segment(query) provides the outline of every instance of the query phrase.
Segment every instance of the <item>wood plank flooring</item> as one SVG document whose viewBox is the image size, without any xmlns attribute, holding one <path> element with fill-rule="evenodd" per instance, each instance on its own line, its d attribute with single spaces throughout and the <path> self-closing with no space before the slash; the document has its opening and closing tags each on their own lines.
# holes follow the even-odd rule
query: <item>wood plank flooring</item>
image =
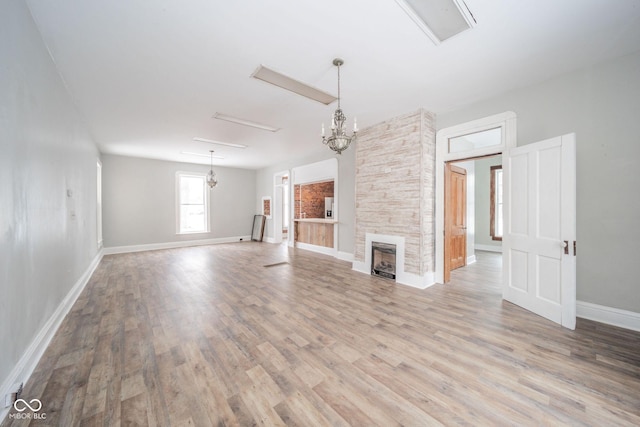
<svg viewBox="0 0 640 427">
<path fill-rule="evenodd" d="M 24 390 L 23 399 L 39 398 L 47 420 L 6 420 L 2 425 L 202 426 L 227 425 L 369 426 L 482 425 L 640 425 L 640 334 L 580 319 L 576 331 L 569 331 L 500 299 L 500 259 L 488 253 L 478 253 L 479 262 L 452 272 L 452 283 L 419 290 L 351 271 L 351 264 L 305 251 L 263 243 L 240 243 L 105 256 L 86 288 L 63 323 Z"/>
</svg>

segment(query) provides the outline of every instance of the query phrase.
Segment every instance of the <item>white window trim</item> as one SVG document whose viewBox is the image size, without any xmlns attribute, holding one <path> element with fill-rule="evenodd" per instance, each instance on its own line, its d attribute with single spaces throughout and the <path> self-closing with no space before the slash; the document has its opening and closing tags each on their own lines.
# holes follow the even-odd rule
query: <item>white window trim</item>
<svg viewBox="0 0 640 427">
<path fill-rule="evenodd" d="M 490 234 L 493 241 L 501 241 L 503 236 L 503 230 L 498 233 L 500 223 L 504 224 L 503 217 L 503 192 L 502 183 L 503 179 L 502 176 L 503 170 L 502 165 L 495 165 L 490 167 L 490 199 L 491 203 L 490 224 Z M 499 191 L 501 197 L 498 197 Z"/>
<path fill-rule="evenodd" d="M 103 246 L 103 224 L 102 205 L 103 201 L 102 186 L 103 179 L 102 178 L 102 164 L 100 160 L 101 159 L 97 159 L 97 175 L 96 192 L 97 190 L 96 199 L 96 228 L 97 246 L 100 250 Z"/>
<path fill-rule="evenodd" d="M 176 235 L 204 234 L 211 232 L 210 219 L 210 193 L 207 188 L 206 183 L 207 173 L 202 173 L 186 171 L 177 171 L 175 179 L 175 206 L 176 228 Z M 206 231 L 184 232 L 180 230 L 180 176 L 203 177 L 205 181 L 205 201 L 204 199 L 206 218 Z"/>
</svg>

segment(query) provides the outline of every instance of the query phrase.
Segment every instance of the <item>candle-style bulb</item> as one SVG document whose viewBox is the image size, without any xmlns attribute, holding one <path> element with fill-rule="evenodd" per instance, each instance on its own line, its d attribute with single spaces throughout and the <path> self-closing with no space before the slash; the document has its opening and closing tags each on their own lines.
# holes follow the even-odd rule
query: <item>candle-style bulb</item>
<svg viewBox="0 0 640 427">
<path fill-rule="evenodd" d="M 356 132 L 358 131 L 357 123 L 357 119 L 358 118 L 354 117 L 354 126 L 353 131 Z"/>
<path fill-rule="evenodd" d="M 325 132 L 324 123 L 322 123 L 321 132 L 321 136 L 323 137 L 325 136 Z"/>
</svg>

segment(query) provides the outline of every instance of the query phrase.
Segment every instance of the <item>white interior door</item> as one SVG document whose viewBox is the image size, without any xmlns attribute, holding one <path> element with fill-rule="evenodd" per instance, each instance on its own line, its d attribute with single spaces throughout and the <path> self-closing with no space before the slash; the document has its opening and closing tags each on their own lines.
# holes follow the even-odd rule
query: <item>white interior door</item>
<svg viewBox="0 0 640 427">
<path fill-rule="evenodd" d="M 576 184 L 575 177 L 575 133 L 535 143 L 510 149 L 503 162 L 506 180 L 504 184 L 504 213 L 505 227 L 503 241 L 504 299 L 571 329 L 575 328 L 576 282 L 575 242 L 576 238 L 575 203 Z"/>
</svg>

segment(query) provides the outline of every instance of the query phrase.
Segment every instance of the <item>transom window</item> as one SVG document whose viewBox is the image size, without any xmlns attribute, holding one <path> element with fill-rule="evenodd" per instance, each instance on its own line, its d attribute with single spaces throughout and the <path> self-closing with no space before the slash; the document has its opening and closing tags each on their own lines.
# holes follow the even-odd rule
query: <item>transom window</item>
<svg viewBox="0 0 640 427">
<path fill-rule="evenodd" d="M 207 190 L 206 175 L 204 174 L 178 172 L 176 177 L 177 199 L 177 216 L 178 234 L 201 233 L 209 232 L 209 194 Z"/>
<path fill-rule="evenodd" d="M 448 139 L 448 153 L 458 153 L 496 146 L 500 146 L 502 143 L 502 130 L 501 126 L 496 128 L 454 137 Z"/>
</svg>

